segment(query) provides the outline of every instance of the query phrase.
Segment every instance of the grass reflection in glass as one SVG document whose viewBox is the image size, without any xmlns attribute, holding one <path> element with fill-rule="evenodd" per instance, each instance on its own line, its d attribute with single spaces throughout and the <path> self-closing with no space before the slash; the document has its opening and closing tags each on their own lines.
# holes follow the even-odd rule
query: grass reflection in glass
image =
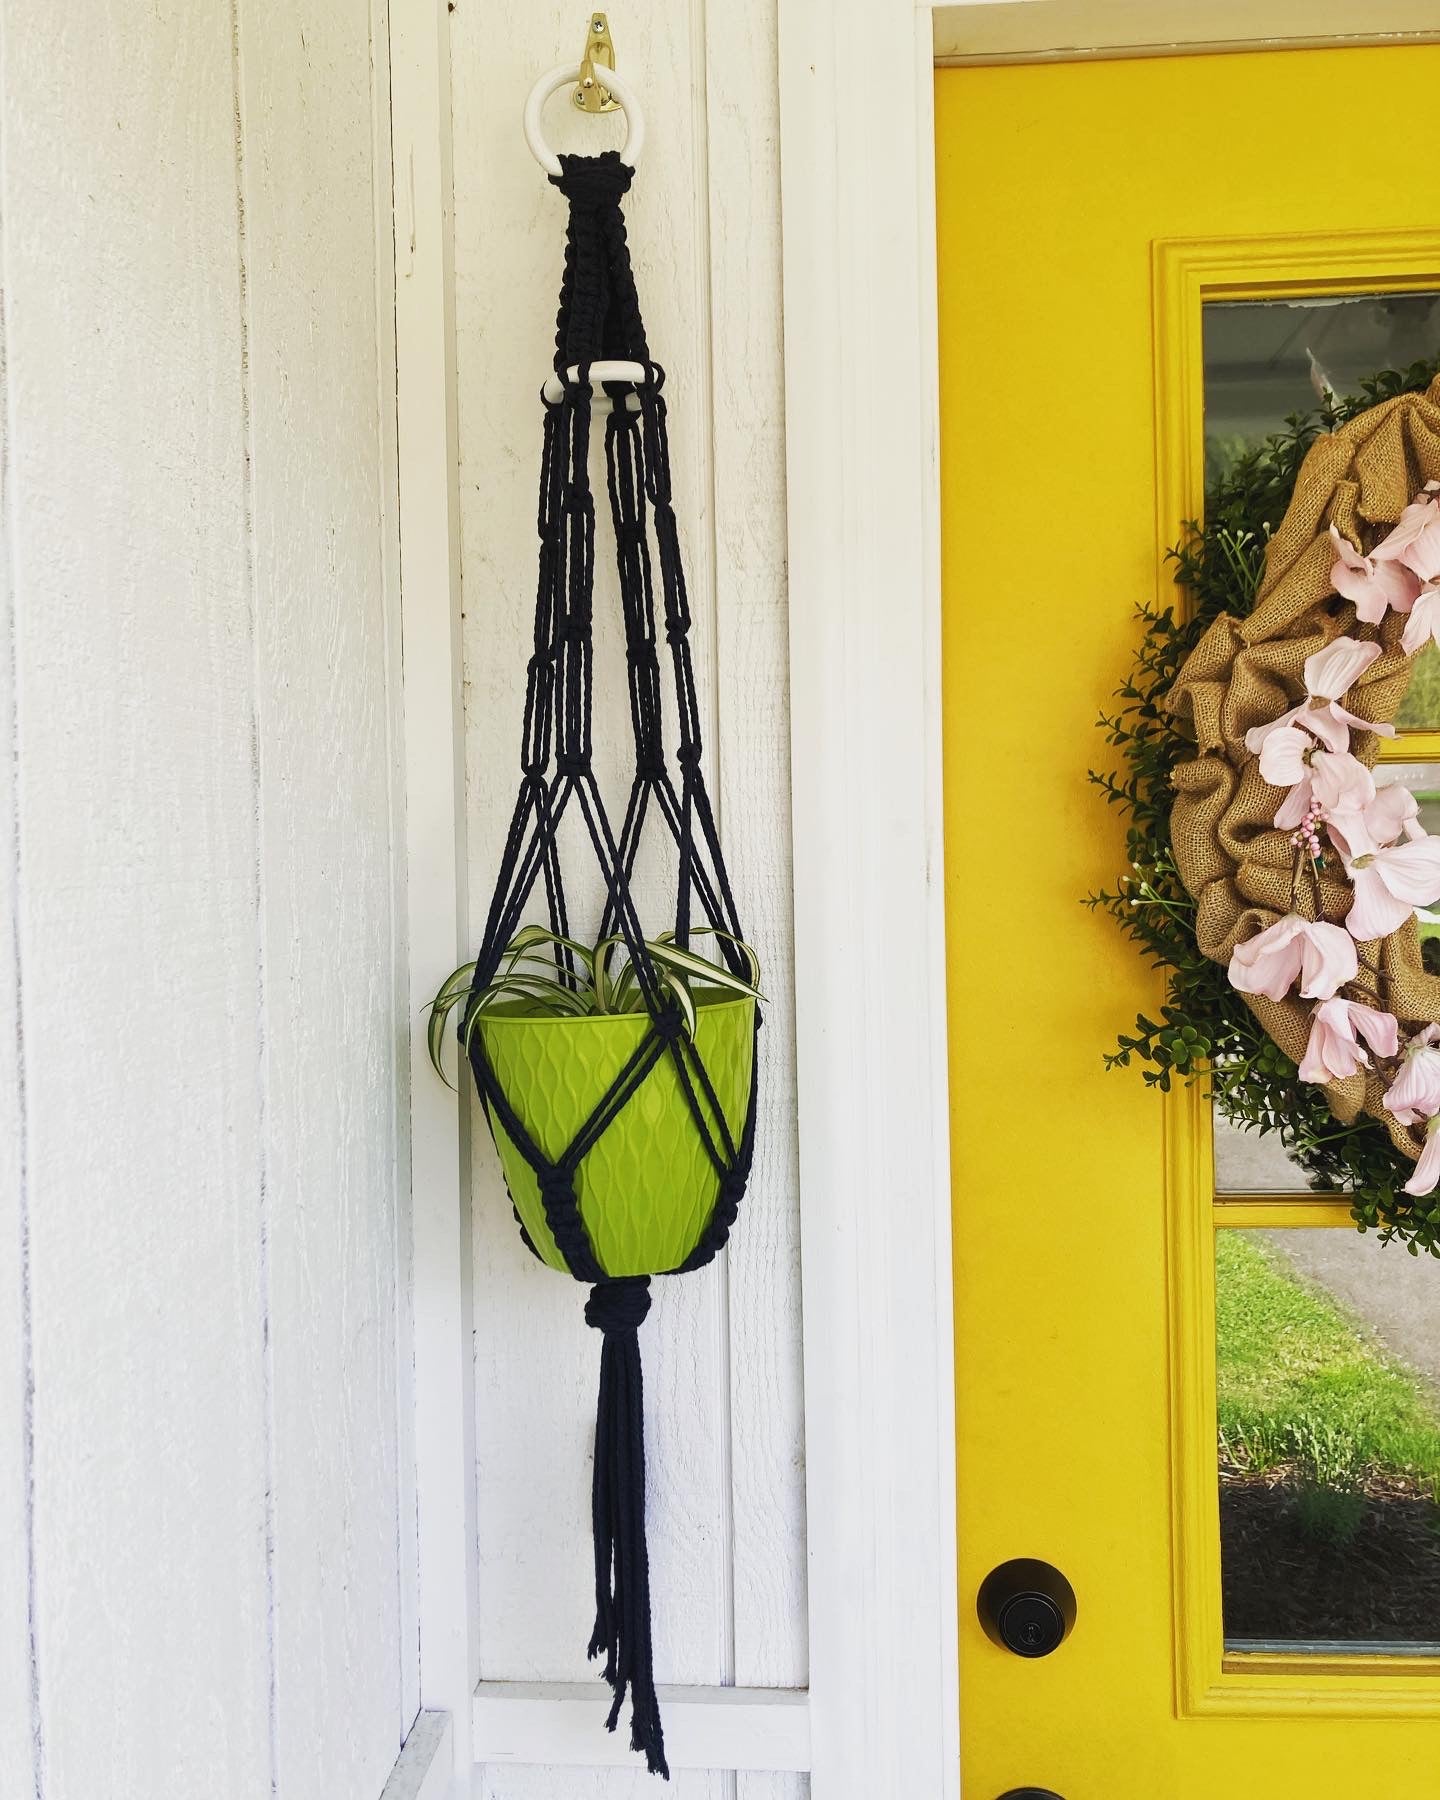
<svg viewBox="0 0 1440 1800">
<path fill-rule="evenodd" d="M 1400 730 L 1440 730 L 1440 646 L 1432 642 L 1417 653 L 1412 660 L 1410 685 L 1394 721 Z"/>
<path fill-rule="evenodd" d="M 1428 1643 L 1440 1637 L 1440 1416 L 1426 1382 L 1399 1363 L 1330 1294 L 1291 1273 L 1282 1255 L 1259 1234 L 1223 1229 L 1217 1235 L 1218 1440 L 1226 1639 L 1297 1642 Z"/>
</svg>

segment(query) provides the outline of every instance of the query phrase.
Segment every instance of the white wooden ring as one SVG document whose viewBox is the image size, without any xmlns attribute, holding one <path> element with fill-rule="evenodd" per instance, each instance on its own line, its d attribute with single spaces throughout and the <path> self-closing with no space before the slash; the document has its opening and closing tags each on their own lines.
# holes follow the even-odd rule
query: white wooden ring
<svg viewBox="0 0 1440 1800">
<path fill-rule="evenodd" d="M 523 125 L 527 145 L 542 169 L 550 176 L 557 177 L 562 173 L 560 162 L 544 137 L 542 119 L 544 105 L 552 95 L 564 87 L 577 85 L 582 77 L 579 65 L 562 65 L 543 75 L 533 86 L 525 103 Z M 596 65 L 596 77 L 622 107 L 627 121 L 627 137 L 621 153 L 622 161 L 632 168 L 637 165 L 644 146 L 645 122 L 636 91 L 612 70 Z"/>
<path fill-rule="evenodd" d="M 589 379 L 592 391 L 606 383 L 623 382 L 639 385 L 650 381 L 650 371 L 647 365 L 635 361 L 597 360 L 590 364 Z M 560 403 L 565 389 L 558 376 L 552 374 L 544 383 L 542 394 L 545 402 L 552 405 Z M 571 364 L 565 374 L 570 385 L 578 383 L 580 376 L 579 365 Z M 638 397 L 633 394 L 625 397 L 627 401 L 635 401 L 632 410 L 638 410 Z"/>
</svg>

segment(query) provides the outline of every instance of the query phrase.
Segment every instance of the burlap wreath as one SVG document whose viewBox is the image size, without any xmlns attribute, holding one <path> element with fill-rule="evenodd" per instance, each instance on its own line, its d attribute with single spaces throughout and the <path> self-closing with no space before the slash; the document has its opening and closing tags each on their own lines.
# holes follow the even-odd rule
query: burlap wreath
<svg viewBox="0 0 1440 1800">
<path fill-rule="evenodd" d="M 1196 938 L 1203 955 L 1227 964 L 1233 950 L 1295 908 L 1292 834 L 1272 824 L 1284 792 L 1264 782 L 1244 734 L 1305 699 L 1304 660 L 1342 634 L 1382 644 L 1383 652 L 1350 691 L 1345 704 L 1359 717 L 1379 723 L 1393 721 L 1409 685 L 1411 663 L 1399 646 L 1405 618 L 1392 610 L 1378 627 L 1357 622 L 1354 606 L 1333 592 L 1331 525 L 1367 553 L 1428 481 L 1440 479 L 1440 380 L 1438 376 L 1424 394 L 1408 393 L 1386 400 L 1315 441 L 1304 459 L 1286 515 L 1268 545 L 1264 575 L 1254 611 L 1244 620 L 1224 614 L 1212 623 L 1182 666 L 1169 695 L 1171 713 L 1191 726 L 1199 755 L 1175 768 L 1171 833 L 1177 868 L 1196 905 Z M 1412 918 L 1388 937 L 1360 947 L 1359 986 L 1411 1028 L 1440 1021 L 1440 978 L 1424 971 L 1416 922 Z M 1424 1134 L 1400 1125 L 1382 1106 L 1384 1083 L 1373 1071 L 1328 1084 L 1325 1092 L 1334 1115 L 1348 1125 L 1363 1111 L 1383 1121 L 1399 1151 L 1416 1160 Z M 1263 1029 L 1292 1061 L 1303 1059 L 1311 1024 L 1310 1002 L 1245 996 Z M 1354 896 L 1347 881 L 1321 877 L 1317 917 L 1342 924 Z M 1373 766 L 1381 741 L 1373 734 L 1357 733 L 1351 752 Z"/>
</svg>

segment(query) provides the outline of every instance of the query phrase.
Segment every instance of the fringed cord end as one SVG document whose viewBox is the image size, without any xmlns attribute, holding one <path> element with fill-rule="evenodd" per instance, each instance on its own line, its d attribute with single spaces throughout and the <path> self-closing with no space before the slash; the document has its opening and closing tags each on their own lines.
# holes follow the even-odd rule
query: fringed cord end
<svg viewBox="0 0 1440 1800">
<path fill-rule="evenodd" d="M 645 1528 L 645 1471 L 643 1429 L 643 1390 L 638 1331 L 650 1307 L 648 1277 L 624 1277 L 595 1284 L 585 1307 L 586 1322 L 604 1334 L 597 1415 L 592 1502 L 595 1560 L 596 1619 L 588 1649 L 589 1658 L 605 1655 L 603 1676 L 615 1694 L 606 1725 L 615 1731 L 628 1688 L 631 1704 L 631 1748 L 645 1756 L 648 1772 L 670 1779 L 653 1674 L 648 1562 Z"/>
</svg>

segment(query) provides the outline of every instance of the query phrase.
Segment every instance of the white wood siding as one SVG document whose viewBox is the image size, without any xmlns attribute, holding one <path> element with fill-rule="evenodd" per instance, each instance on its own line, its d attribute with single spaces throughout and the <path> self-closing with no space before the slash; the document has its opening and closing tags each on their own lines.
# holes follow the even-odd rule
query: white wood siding
<svg viewBox="0 0 1440 1800">
<path fill-rule="evenodd" d="M 802 1391 L 791 983 L 788 735 L 777 110 L 774 0 L 644 2 L 612 17 L 621 68 L 639 88 L 648 119 L 648 147 L 625 211 L 652 353 L 668 370 L 674 483 L 695 617 L 694 642 L 706 716 L 708 762 L 744 921 L 762 956 L 770 1005 L 762 1038 L 763 1102 L 756 1169 L 728 1259 L 684 1282 L 661 1282 L 644 1333 L 657 1678 L 686 1686 L 803 1687 L 807 1682 Z M 524 664 L 533 604 L 540 384 L 551 364 L 566 205 L 528 155 L 519 131 L 519 107 L 538 72 L 579 52 L 583 15 L 550 0 L 508 16 L 504 33 L 474 0 L 459 0 L 450 20 L 471 943 L 477 940 L 515 785 Z M 590 1627 L 589 1464 L 600 1344 L 582 1320 L 583 1290 L 537 1265 L 520 1244 L 483 1126 L 476 1131 L 474 1215 L 481 1679 L 561 1683 L 596 1676 L 583 1654 Z M 597 540 L 597 752 L 613 784 L 626 779 L 629 731 L 607 513 Z M 613 1800 L 643 1791 L 644 1770 L 492 1766 L 481 1777 L 486 1800 Z M 677 1771 L 676 1793 L 713 1800 L 795 1800 L 807 1790 L 804 1775 Z M 548 106 L 545 125 L 558 148 L 593 151 L 623 142 L 623 121 L 569 117 L 563 93 Z"/>
<path fill-rule="evenodd" d="M 0 953 L 0 1790 L 41 1800 L 358 1799 L 379 1794 L 414 1710 L 413 1498 L 405 1490 L 396 1274 L 405 1233 L 392 799 L 388 470 L 393 422 L 379 402 L 388 325 L 377 302 L 376 185 L 389 182 L 374 149 L 370 0 L 169 0 L 58 11 L 35 0 L 3 0 L 5 399 L 1 758 L 15 793 L 0 793 L 0 889 L 10 921 Z"/>
</svg>

